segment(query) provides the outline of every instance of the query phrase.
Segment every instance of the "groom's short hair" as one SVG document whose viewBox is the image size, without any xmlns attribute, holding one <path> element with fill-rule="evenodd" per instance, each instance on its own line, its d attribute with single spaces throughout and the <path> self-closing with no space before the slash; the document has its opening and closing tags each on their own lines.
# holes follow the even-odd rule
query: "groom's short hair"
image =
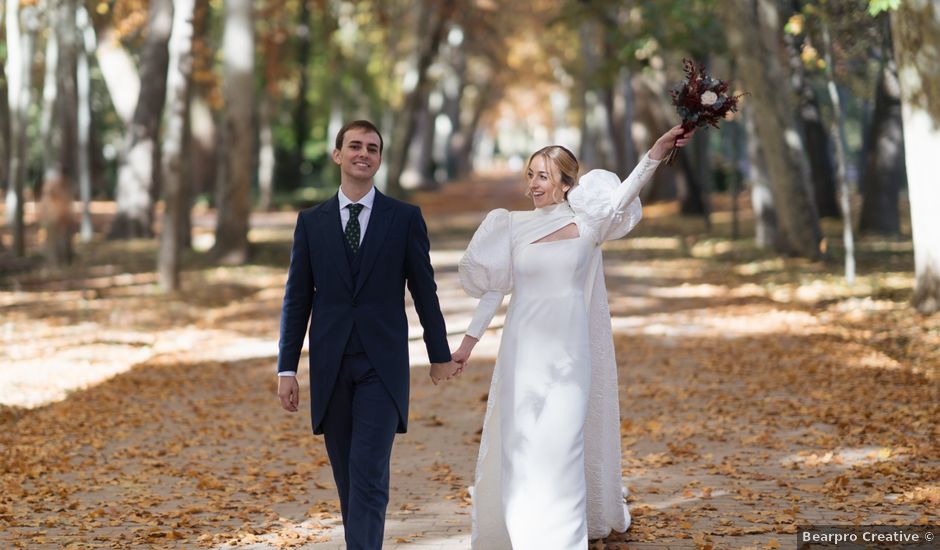
<svg viewBox="0 0 940 550">
<path fill-rule="evenodd" d="M 335 142 L 335 149 L 342 149 L 344 136 L 347 131 L 351 129 L 357 129 L 374 132 L 378 135 L 380 142 L 380 154 L 382 153 L 384 146 L 384 141 L 381 134 L 376 126 L 371 122 L 367 120 L 355 120 L 344 125 L 337 134 Z"/>
</svg>

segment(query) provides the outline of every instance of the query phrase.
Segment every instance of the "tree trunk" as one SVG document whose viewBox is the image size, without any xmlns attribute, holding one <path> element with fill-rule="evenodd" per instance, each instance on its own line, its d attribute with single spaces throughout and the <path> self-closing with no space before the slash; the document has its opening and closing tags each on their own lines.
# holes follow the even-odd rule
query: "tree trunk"
<svg viewBox="0 0 940 550">
<path fill-rule="evenodd" d="M 35 7 L 29 6 L 20 9 L 19 0 L 7 0 L 6 11 L 7 35 L 7 75 L 9 80 L 10 134 L 10 142 L 11 146 L 6 207 L 12 231 L 14 254 L 21 257 L 25 255 L 24 211 L 23 196 L 28 158 L 27 139 L 28 110 L 32 100 L 32 62 L 36 35 L 39 28 L 39 15 Z"/>
<path fill-rule="evenodd" d="M 836 185 L 835 172 L 830 151 L 830 140 L 823 122 L 816 93 L 806 76 L 803 62 L 800 56 L 802 47 L 805 43 L 805 36 L 798 37 L 784 32 L 784 40 L 786 44 L 790 70 L 792 87 L 798 99 L 798 119 L 803 132 L 817 210 L 821 217 L 838 217 L 840 213 L 836 198 Z M 793 2 L 794 12 L 799 12 L 800 6 L 798 0 Z"/>
<path fill-rule="evenodd" d="M 275 162 L 275 150 L 273 138 L 273 121 L 271 101 L 268 94 L 263 94 L 259 99 L 259 150 L 258 173 L 259 197 L 259 209 L 263 211 L 271 210 L 272 204 Z"/>
<path fill-rule="evenodd" d="M 75 22 L 76 38 L 80 39 L 76 49 L 77 61 L 76 80 L 77 102 L 77 163 L 79 190 L 82 203 L 82 213 L 80 227 L 80 238 L 82 242 L 89 242 L 93 235 L 93 230 L 90 207 L 92 192 L 91 155 L 91 133 L 92 127 L 89 66 L 88 60 L 95 48 L 94 32 L 85 5 L 76 3 L 76 0 L 69 0 L 73 8 L 72 16 Z"/>
<path fill-rule="evenodd" d="M 248 258 L 248 237 L 250 210 L 250 190 L 253 159 L 254 132 L 252 126 L 253 101 L 254 97 L 253 67 L 254 51 L 251 0 L 229 0 L 225 5 L 225 15 L 223 49 L 223 91 L 225 100 L 224 121 L 221 131 L 224 145 L 221 150 L 226 164 L 224 180 L 220 180 L 217 204 L 218 217 L 214 253 L 224 264 L 243 264 Z"/>
<path fill-rule="evenodd" d="M 865 151 L 862 156 L 861 185 L 863 194 L 859 232 L 900 235 L 900 216 L 898 202 L 900 189 L 907 184 L 904 157 L 904 140 L 901 116 L 901 106 L 897 67 L 888 36 L 884 53 L 884 58 L 877 86 L 874 109 L 865 142 Z"/>
<path fill-rule="evenodd" d="M 410 143 L 414 135 L 417 122 L 417 113 L 422 104 L 427 102 L 428 89 L 429 85 L 427 75 L 428 69 L 438 52 L 451 16 L 455 7 L 455 2 L 446 2 L 436 10 L 432 8 L 436 4 L 425 0 L 424 6 L 426 10 L 437 11 L 431 32 L 425 34 L 420 45 L 418 60 L 416 66 L 417 80 L 413 89 L 408 92 L 400 113 L 400 129 L 393 142 L 386 188 L 388 193 L 394 196 L 403 196 L 403 190 L 400 179 L 407 163 Z"/>
<path fill-rule="evenodd" d="M 219 163 L 217 150 L 219 141 L 216 120 L 205 94 L 205 90 L 194 83 L 191 93 L 188 133 L 191 139 L 189 153 L 190 161 L 188 166 L 191 184 L 188 186 L 191 199 L 200 194 L 208 194 L 211 199 L 216 190 Z"/>
<path fill-rule="evenodd" d="M 296 31 L 298 40 L 297 45 L 298 51 L 297 55 L 299 79 L 296 109 L 294 115 L 295 160 L 296 180 L 292 186 L 302 186 L 306 175 L 309 171 L 304 166 L 306 162 L 304 151 L 305 144 L 309 136 L 308 115 L 308 87 L 309 63 L 312 29 L 311 13 L 308 0 L 300 0 L 300 20 Z"/>
<path fill-rule="evenodd" d="M 109 233 L 109 238 L 134 238 L 149 237 L 153 235 L 153 199 L 160 184 L 160 152 L 159 131 L 166 93 L 168 54 L 167 46 L 173 22 L 173 0 L 151 0 L 149 9 L 148 32 L 142 49 L 140 61 L 140 81 L 148 85 L 141 87 L 133 118 L 127 130 L 124 149 L 118 170 L 117 195 L 117 214 Z"/>
<path fill-rule="evenodd" d="M 916 279 L 912 303 L 919 311 L 930 314 L 940 310 L 940 218 L 935 210 L 940 203 L 940 177 L 935 165 L 935 159 L 940 148 L 940 0 L 905 0 L 891 18 L 900 86 L 907 175 L 910 202 Z"/>
<path fill-rule="evenodd" d="M 71 185 L 74 180 L 74 167 L 70 162 L 73 152 L 75 121 L 75 76 L 74 72 L 77 45 L 72 0 L 58 0 L 48 4 L 47 21 L 50 30 L 47 34 L 44 80 L 42 90 L 42 110 L 40 118 L 40 140 L 43 145 L 43 170 L 41 196 L 39 203 L 39 220 L 45 234 L 43 250 L 47 260 L 52 266 L 61 267 L 71 263 L 73 230 Z"/>
<path fill-rule="evenodd" d="M 188 116 L 189 92 L 192 69 L 193 21 L 195 0 L 175 0 L 171 37 L 168 45 L 169 57 L 167 76 L 165 109 L 166 129 L 163 136 L 162 161 L 164 212 L 161 226 L 160 245 L 158 256 L 158 273 L 159 283 L 164 292 L 179 289 L 179 260 L 180 256 L 179 235 L 183 213 L 184 159 L 183 151 L 185 131 Z"/>
<path fill-rule="evenodd" d="M 617 119 L 622 121 L 622 129 L 624 136 L 623 149 L 622 153 L 623 157 L 622 161 L 628 174 L 638 162 L 638 151 L 632 133 L 632 129 L 634 117 L 634 108 L 635 102 L 632 82 L 633 76 L 627 68 L 623 67 L 620 74 L 617 98 L 614 103 Z"/>
<path fill-rule="evenodd" d="M 748 108 L 743 113 L 746 136 L 747 152 L 749 160 L 747 178 L 751 188 L 751 201 L 755 222 L 755 241 L 758 248 L 765 249 L 778 249 L 782 246 L 777 228 L 777 218 L 774 206 L 774 198 L 770 185 L 763 151 L 757 133 L 753 110 Z"/>
<path fill-rule="evenodd" d="M 706 129 L 701 129 L 691 143 L 691 147 L 688 147 L 685 154 L 680 154 L 680 165 L 684 175 L 685 185 L 683 190 L 680 194 L 680 210 L 681 214 L 703 216 L 706 228 L 710 228 L 710 209 L 708 201 L 708 191 L 711 175 L 710 160 L 708 154 L 710 132 Z"/>
<path fill-rule="evenodd" d="M 492 79 L 485 84 L 483 89 L 477 95 L 474 109 L 469 124 L 462 126 L 459 134 L 454 140 L 457 150 L 455 154 L 455 178 L 461 178 L 471 173 L 473 169 L 473 153 L 480 121 L 485 111 L 493 102 L 497 101 L 501 93 L 494 84 Z"/>
<path fill-rule="evenodd" d="M 207 35 L 210 24 L 210 0 L 195 0 L 193 22 L 193 54 L 188 94 L 188 103 L 183 144 L 186 155 L 186 161 L 183 165 L 184 182 L 181 201 L 182 209 L 178 239 L 180 251 L 192 250 L 192 209 L 197 195 L 214 190 L 215 158 L 215 143 L 213 114 L 205 96 L 208 86 L 204 84 L 200 88 L 195 81 L 196 75 L 200 68 L 200 60 L 198 56 L 200 49 L 207 49 Z"/>
<path fill-rule="evenodd" d="M 10 158 L 10 113 L 8 97 L 8 81 L 6 75 L 6 67 L 7 59 L 5 55 L 0 60 L 0 190 L 3 194 L 7 193 Z M 0 42 L 6 43 L 6 9 L 5 0 L 0 0 Z M 4 249 L 1 239 L 0 241 L 0 250 Z"/>
<path fill-rule="evenodd" d="M 101 73 L 116 112 L 125 125 L 131 125 L 140 92 L 140 80 L 135 63 L 129 52 L 120 44 L 116 31 L 110 26 L 99 31 L 100 39 L 97 44 L 95 52 L 98 67 Z"/>
<path fill-rule="evenodd" d="M 43 183 L 63 177 L 60 165 L 60 153 L 62 149 L 63 130 L 58 111 L 58 91 L 62 85 L 59 81 L 60 72 L 58 66 L 60 47 L 58 38 L 66 29 L 71 27 L 68 23 L 68 9 L 64 0 L 49 3 L 47 17 L 50 30 L 47 35 L 44 63 L 45 67 L 42 94 L 42 108 L 40 118 L 40 141 L 43 145 Z"/>
<path fill-rule="evenodd" d="M 845 120 L 840 96 L 832 68 L 832 44 L 827 21 L 823 21 L 822 30 L 826 68 L 827 87 L 833 112 L 833 118 L 830 133 L 836 146 L 836 173 L 839 191 L 839 204 L 843 222 L 843 241 L 845 252 L 845 271 L 846 281 L 849 286 L 854 285 L 855 273 L 854 236 L 852 227 L 851 198 L 851 191 L 847 178 L 847 145 L 845 133 Z"/>
<path fill-rule="evenodd" d="M 435 121 L 439 112 L 431 110 L 427 101 L 419 108 L 418 122 L 413 140 L 415 147 L 412 152 L 410 171 L 413 171 L 415 181 L 419 189 L 433 189 L 437 183 L 434 177 L 434 163 L 433 154 L 436 135 Z"/>
<path fill-rule="evenodd" d="M 762 41 L 762 34 L 769 40 L 779 40 L 779 33 L 776 28 L 761 24 L 757 9 L 767 12 L 776 9 L 768 0 L 733 0 L 733 8 L 719 10 L 731 50 L 736 53 L 736 61 L 744 86 L 751 93 L 747 103 L 753 104 L 756 130 L 766 163 L 776 211 L 782 252 L 815 259 L 821 257 L 822 234 L 809 180 L 809 169 L 803 144 L 793 118 L 789 98 L 774 91 L 787 89 L 783 68 L 772 49 Z"/>
</svg>

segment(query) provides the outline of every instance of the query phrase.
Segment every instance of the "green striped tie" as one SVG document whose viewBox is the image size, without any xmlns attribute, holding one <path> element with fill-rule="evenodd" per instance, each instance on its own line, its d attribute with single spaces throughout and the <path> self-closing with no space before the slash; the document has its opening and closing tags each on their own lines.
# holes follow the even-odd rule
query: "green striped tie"
<svg viewBox="0 0 940 550">
<path fill-rule="evenodd" d="M 346 205 L 350 212 L 350 217 L 345 229 L 345 240 L 350 249 L 353 254 L 357 253 L 359 246 L 361 230 L 358 217 L 364 206 L 360 204 L 353 203 L 353 204 Z"/>
</svg>

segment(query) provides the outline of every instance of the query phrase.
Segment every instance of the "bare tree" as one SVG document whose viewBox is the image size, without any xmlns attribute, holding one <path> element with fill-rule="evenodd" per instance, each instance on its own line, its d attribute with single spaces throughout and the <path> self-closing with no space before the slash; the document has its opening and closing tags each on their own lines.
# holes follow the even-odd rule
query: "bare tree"
<svg viewBox="0 0 940 550">
<path fill-rule="evenodd" d="M 910 201 L 916 280 L 912 303 L 922 313 L 932 313 L 940 310 L 940 218 L 935 210 L 940 202 L 940 179 L 934 161 L 940 148 L 940 0 L 904 1 L 891 16 L 895 50 L 900 82 L 906 165 Z"/>
<path fill-rule="evenodd" d="M 117 193 L 117 214 L 109 234 L 109 238 L 136 238 L 152 236 L 153 198 L 160 180 L 160 150 L 158 136 L 165 99 L 168 58 L 167 46 L 173 22 L 173 0 L 150 0 L 147 34 L 140 57 L 140 81 L 147 84 L 141 87 L 133 118 L 128 128 L 118 174 Z"/>
<path fill-rule="evenodd" d="M 254 44 L 251 0 L 229 0 L 225 5 L 224 39 L 222 48 L 223 58 L 223 88 L 225 104 L 221 134 L 223 145 L 221 149 L 225 165 L 218 187 L 216 240 L 213 252 L 224 264 L 241 264 L 247 260 L 249 243 L 248 238 L 250 207 L 250 189 L 253 160 L 254 133 L 252 127 L 254 88 L 253 72 Z"/>
</svg>

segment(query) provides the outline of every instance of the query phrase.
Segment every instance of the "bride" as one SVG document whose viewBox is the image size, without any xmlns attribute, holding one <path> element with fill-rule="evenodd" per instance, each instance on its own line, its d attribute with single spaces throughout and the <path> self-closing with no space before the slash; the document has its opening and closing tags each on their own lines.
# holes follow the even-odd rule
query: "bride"
<svg viewBox="0 0 940 550">
<path fill-rule="evenodd" d="M 583 550 L 590 539 L 605 537 L 613 530 L 623 532 L 631 525 L 622 484 L 617 373 L 600 247 L 604 241 L 623 237 L 639 222 L 642 212 L 638 195 L 670 148 L 686 146 L 692 134 L 676 126 L 658 139 L 624 183 L 613 173 L 595 169 L 578 179 L 579 167 L 575 156 L 562 146 L 548 146 L 532 154 L 526 168 L 527 193 L 532 199 L 535 210 L 512 212 L 500 208 L 489 213 L 474 235 L 459 265 L 459 276 L 466 293 L 480 299 L 475 315 L 453 359 L 464 365 L 507 294 L 512 294 L 491 384 L 476 471 L 473 499 L 472 548 L 483 550 Z"/>
</svg>

